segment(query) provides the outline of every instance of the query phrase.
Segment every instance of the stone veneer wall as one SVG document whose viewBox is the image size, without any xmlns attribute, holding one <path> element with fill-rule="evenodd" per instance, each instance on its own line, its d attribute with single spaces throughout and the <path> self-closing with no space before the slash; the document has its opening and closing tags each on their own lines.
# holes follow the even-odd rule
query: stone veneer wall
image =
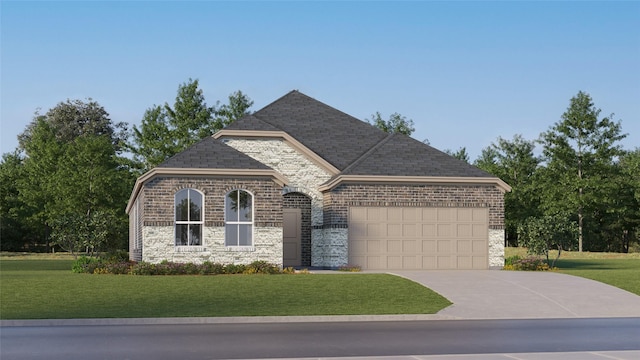
<svg viewBox="0 0 640 360">
<path fill-rule="evenodd" d="M 156 177 L 145 184 L 141 192 L 143 224 L 142 232 L 143 242 L 142 261 L 157 262 L 164 260 L 184 262 L 199 262 L 208 261 L 224 263 L 250 263 L 256 260 L 264 260 L 282 266 L 282 202 L 281 187 L 268 178 L 241 178 L 191 177 Z M 175 246 L 174 235 L 174 194 L 185 187 L 200 190 L 204 195 L 204 225 L 202 246 Z M 224 242 L 224 199 L 227 193 L 235 189 L 242 189 L 253 193 L 254 217 L 254 244 L 250 247 L 225 247 Z"/>
<path fill-rule="evenodd" d="M 293 192 L 303 193 L 311 198 L 311 266 L 323 267 L 328 266 L 335 266 L 333 250 L 329 250 L 335 231 L 331 229 L 326 229 L 324 225 L 323 205 L 323 194 L 318 190 L 319 186 L 331 178 L 331 174 L 281 139 L 255 138 L 250 139 L 225 137 L 223 141 L 228 145 L 240 151 L 284 175 L 288 182 L 282 194 Z"/>
<path fill-rule="evenodd" d="M 426 184 L 406 185 L 384 184 L 342 184 L 332 190 L 324 194 L 325 209 L 324 214 L 325 227 L 335 229 L 334 247 L 332 247 L 332 263 L 342 265 L 348 262 L 348 216 L 349 208 L 353 206 L 390 207 L 479 207 L 488 208 L 489 216 L 489 267 L 503 266 L 504 260 L 504 194 L 494 186 L 486 185 L 430 185 Z"/>
</svg>

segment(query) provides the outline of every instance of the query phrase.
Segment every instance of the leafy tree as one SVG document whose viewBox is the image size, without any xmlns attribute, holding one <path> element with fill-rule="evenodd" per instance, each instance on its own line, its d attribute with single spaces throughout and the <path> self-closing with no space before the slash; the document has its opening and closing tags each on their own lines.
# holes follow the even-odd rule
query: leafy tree
<svg viewBox="0 0 640 360">
<path fill-rule="evenodd" d="M 382 130 L 388 133 L 400 133 L 409 136 L 415 131 L 414 124 L 413 120 L 407 118 L 403 116 L 398 113 L 394 113 L 390 115 L 388 120 L 383 120 L 380 112 L 377 112 L 371 116 L 369 123 Z"/>
<path fill-rule="evenodd" d="M 89 98 L 87 102 L 79 100 L 69 100 L 59 103 L 53 108 L 43 115 L 38 112 L 34 115 L 36 119 L 41 118 L 45 119 L 50 127 L 54 130 L 54 134 L 57 140 L 64 142 L 70 141 L 81 135 L 102 135 L 107 137 L 118 152 L 121 150 L 128 136 L 126 124 L 123 122 L 113 123 L 105 109 L 96 102 Z M 18 136 L 20 147 L 24 149 L 31 141 L 32 133 L 37 125 L 37 120 L 29 124 L 24 132 Z"/>
<path fill-rule="evenodd" d="M 479 158 L 475 161 L 474 165 L 498 177 L 509 184 L 512 188 L 511 192 L 505 194 L 504 202 L 505 206 L 505 224 L 507 240 L 518 246 L 518 235 L 517 228 L 525 222 L 528 218 L 540 216 L 540 205 L 537 172 L 541 160 L 534 155 L 535 143 L 524 139 L 521 135 L 515 135 L 511 141 L 500 137 L 488 147 L 484 148 Z"/>
<path fill-rule="evenodd" d="M 229 103 L 219 106 L 219 101 L 215 106 L 209 107 L 206 103 L 203 93 L 199 86 L 198 80 L 189 79 L 189 81 L 179 86 L 177 94 L 173 107 L 166 103 L 162 106 L 155 105 L 145 111 L 140 128 L 133 126 L 133 143 L 128 147 L 144 172 L 156 166 L 205 137 L 210 136 L 231 122 L 247 114 L 253 103 L 250 98 L 240 91 L 236 91 L 229 96 Z"/>
<path fill-rule="evenodd" d="M 223 127 L 244 116 L 249 114 L 249 108 L 253 105 L 253 101 L 245 94 L 240 91 L 237 91 L 228 96 L 228 104 L 223 104 L 218 110 L 216 114 L 217 118 Z"/>
<path fill-rule="evenodd" d="M 640 185 L 638 181 L 640 176 L 640 149 L 628 152 L 615 163 L 606 181 L 601 184 L 607 194 L 612 196 L 605 196 L 601 205 L 594 209 L 592 216 L 595 225 L 590 232 L 600 239 L 598 250 L 602 250 L 618 252 L 628 252 L 632 243 L 637 242 L 640 228 L 640 194 Z"/>
<path fill-rule="evenodd" d="M 25 220 L 31 216 L 31 210 L 21 201 L 19 193 L 18 182 L 25 176 L 24 161 L 23 157 L 17 152 L 3 154 L 0 166 L 0 249 L 4 251 L 17 251 L 25 249 L 29 249 L 31 244 L 37 242 L 38 236 L 37 231 L 31 228 Z"/>
<path fill-rule="evenodd" d="M 453 157 L 459 160 L 463 161 L 467 163 L 471 163 L 470 162 L 469 154 L 467 152 L 466 147 L 462 147 L 455 151 L 455 152 L 449 149 L 445 149 L 444 152 Z"/>
<path fill-rule="evenodd" d="M 126 241 L 127 218 L 123 211 L 134 179 L 128 168 L 121 165 L 125 162 L 117 154 L 121 141 L 112 135 L 118 125 L 111 123 L 106 111 L 91 113 L 93 117 L 74 117 L 75 112 L 67 109 L 68 103 L 77 104 L 80 109 L 85 108 L 85 103 L 76 101 L 59 104 L 44 115 L 37 115 L 21 136 L 21 150 L 25 153 L 24 166 L 24 175 L 17 183 L 21 201 L 32 211 L 26 222 L 34 224 L 43 229 L 44 237 L 47 242 L 52 229 L 54 238 L 59 240 L 64 228 L 52 226 L 73 215 L 77 221 L 89 221 L 94 213 L 104 213 L 117 214 L 109 218 L 110 245 L 122 247 Z M 88 238 L 96 234 L 76 233 L 74 236 Z M 72 128 L 90 129 L 85 131 L 69 132 Z M 73 121 L 81 121 L 83 125 L 73 125 Z M 76 228 L 89 231 L 92 227 Z M 92 123 L 108 124 L 104 126 L 98 126 Z M 59 111 L 58 107 L 62 107 L 66 111 Z M 59 126 L 64 123 L 70 126 Z M 93 105 L 102 109 L 98 104 Z"/>
<path fill-rule="evenodd" d="M 523 245 L 527 247 L 530 254 L 541 255 L 545 255 L 547 262 L 552 269 L 561 255 L 562 250 L 568 248 L 576 238 L 577 232 L 576 224 L 570 220 L 567 216 L 559 214 L 554 215 L 545 215 L 538 217 L 531 217 L 517 227 L 520 236 L 523 241 Z M 549 251 L 555 247 L 558 251 L 556 258 L 549 264 Z"/>
<path fill-rule="evenodd" d="M 547 213 L 567 212 L 576 215 L 578 226 L 578 250 L 582 251 L 586 223 L 591 219 L 589 215 L 604 205 L 604 199 L 614 194 L 607 193 L 603 186 L 612 170 L 614 160 L 623 153 L 618 142 L 627 135 L 621 133 L 621 123 L 610 120 L 612 116 L 600 118 L 600 109 L 596 108 L 590 96 L 581 91 L 570 100 L 570 105 L 559 121 L 541 135 L 540 142 L 543 146 L 543 153 L 546 166 L 544 173 L 546 196 L 543 204 Z"/>
</svg>

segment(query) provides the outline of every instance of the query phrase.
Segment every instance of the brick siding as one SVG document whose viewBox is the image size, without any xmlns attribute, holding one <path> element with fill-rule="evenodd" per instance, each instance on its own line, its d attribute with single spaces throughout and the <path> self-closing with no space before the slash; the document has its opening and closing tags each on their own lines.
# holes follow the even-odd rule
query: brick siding
<svg viewBox="0 0 640 360">
<path fill-rule="evenodd" d="M 224 226 L 224 212 L 225 196 L 229 191 L 237 189 L 247 190 L 254 195 L 253 203 L 254 207 L 254 224 L 258 227 L 282 227 L 282 202 L 281 187 L 269 179 L 241 179 L 206 177 L 199 178 L 177 177 L 157 177 L 146 183 L 141 193 L 143 201 L 144 226 L 174 226 L 174 196 L 179 189 L 192 188 L 201 191 L 204 195 L 205 226 Z"/>
<path fill-rule="evenodd" d="M 358 184 L 342 184 L 332 190 L 324 193 L 324 228 L 340 228 L 347 227 L 349 207 L 354 206 L 410 207 L 485 207 L 489 209 L 489 229 L 504 229 L 504 208 L 503 193 L 493 185 L 396 185 L 374 184 L 370 185 Z"/>
</svg>

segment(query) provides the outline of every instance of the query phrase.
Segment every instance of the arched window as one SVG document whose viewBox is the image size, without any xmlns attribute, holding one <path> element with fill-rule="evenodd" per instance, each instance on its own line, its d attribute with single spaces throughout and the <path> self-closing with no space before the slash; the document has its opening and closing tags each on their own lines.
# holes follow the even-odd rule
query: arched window
<svg viewBox="0 0 640 360">
<path fill-rule="evenodd" d="M 195 189 L 182 189 L 175 194 L 175 246 L 202 246 L 202 229 L 204 221 L 203 202 L 204 195 Z"/>
<path fill-rule="evenodd" d="M 252 246 L 253 242 L 253 195 L 245 190 L 233 190 L 228 193 L 225 198 L 225 246 Z"/>
</svg>

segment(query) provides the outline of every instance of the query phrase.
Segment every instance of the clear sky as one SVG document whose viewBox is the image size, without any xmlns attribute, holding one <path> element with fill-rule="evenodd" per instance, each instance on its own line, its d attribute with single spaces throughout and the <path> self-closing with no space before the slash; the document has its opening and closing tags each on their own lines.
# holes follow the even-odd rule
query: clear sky
<svg viewBox="0 0 640 360">
<path fill-rule="evenodd" d="M 43 113 L 65 99 L 94 99 L 104 107 L 114 121 L 139 124 L 145 110 L 154 104 L 173 103 L 179 83 L 198 78 L 208 103 L 225 102 L 229 94 L 239 89 L 254 100 L 253 112 L 294 89 L 363 120 L 379 110 L 385 119 L 395 111 L 415 121 L 415 137 L 443 150 L 466 147 L 473 160 L 499 136 L 511 139 L 516 133 L 532 140 L 559 120 L 574 95 L 581 90 L 590 94 L 604 116 L 614 112 L 628 136 L 622 143 L 627 150 L 640 146 L 640 1 L 613 2 L 497 1 L 447 2 L 425 1 L 365 2 L 323 2 L 112 1 L 34 2 L 1 0 L 1 153 L 10 152 L 17 147 L 16 136 L 23 131 L 39 107 Z"/>
</svg>

